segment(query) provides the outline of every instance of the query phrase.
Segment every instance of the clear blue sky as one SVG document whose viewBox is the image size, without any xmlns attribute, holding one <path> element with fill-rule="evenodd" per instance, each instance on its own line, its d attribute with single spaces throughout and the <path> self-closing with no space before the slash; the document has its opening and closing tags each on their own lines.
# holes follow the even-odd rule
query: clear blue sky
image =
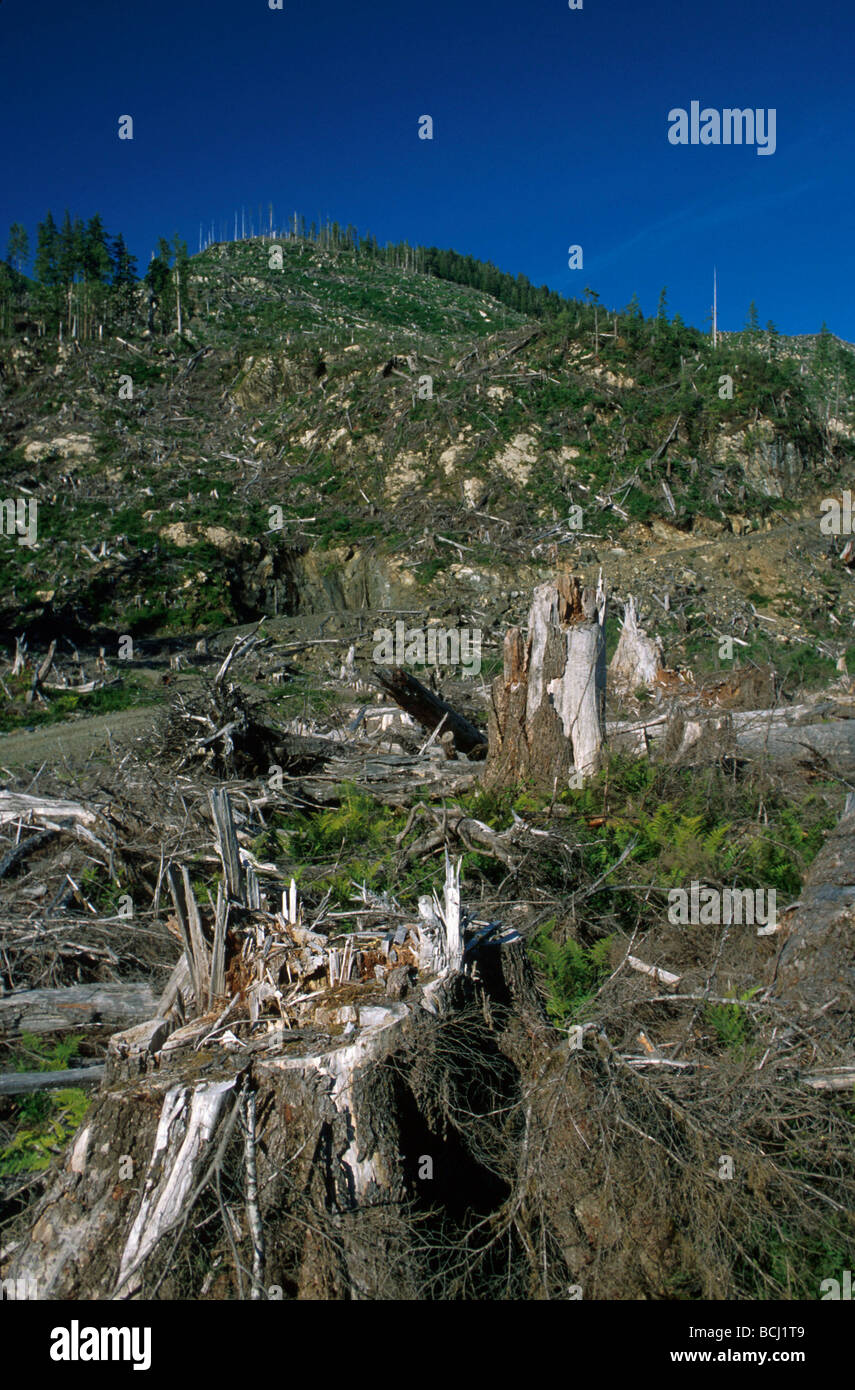
<svg viewBox="0 0 855 1390">
<path fill-rule="evenodd" d="M 813 332 L 826 320 L 832 331 L 855 342 L 853 131 L 855 28 L 852 0 L 667 0 L 583 0 L 583 10 L 569 10 L 567 0 L 441 0 L 424 3 L 284 0 L 283 11 L 270 11 L 267 0 L 82 0 L 0 0 L 1 253 L 10 221 L 22 220 L 32 235 L 44 211 L 101 212 L 110 231 L 123 231 L 144 270 L 157 236 L 179 232 L 196 251 L 200 221 L 232 228 L 234 207 L 273 203 L 277 219 L 296 208 L 310 220 L 320 213 L 388 239 L 453 247 L 571 295 L 591 285 L 608 305 L 622 307 L 636 291 L 646 313 L 654 313 L 660 288 L 667 284 L 669 309 L 700 328 L 709 314 L 713 262 L 718 266 L 721 327 L 741 328 L 751 301 L 784 332 Z M 712 108 L 749 106 L 777 111 L 777 152 L 763 157 L 752 147 L 672 146 L 667 139 L 669 110 L 695 101 Z M 434 141 L 418 140 L 417 121 L 425 113 L 435 121 Z M 118 117 L 134 116 L 135 140 L 118 140 Z M 567 247 L 583 246 L 584 270 L 569 271 Z"/>
</svg>

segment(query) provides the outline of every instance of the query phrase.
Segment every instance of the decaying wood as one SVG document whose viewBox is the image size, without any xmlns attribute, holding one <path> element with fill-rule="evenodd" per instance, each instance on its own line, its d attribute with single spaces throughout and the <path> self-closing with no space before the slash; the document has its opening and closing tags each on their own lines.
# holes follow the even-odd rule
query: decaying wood
<svg viewBox="0 0 855 1390">
<path fill-rule="evenodd" d="M 65 828 L 71 825 L 80 825 L 91 829 L 98 825 L 100 819 L 97 812 L 78 803 L 60 799 L 39 797 L 0 789 L 0 825 L 20 820 L 28 823 L 36 822 L 53 829 Z"/>
<path fill-rule="evenodd" d="M 702 699 L 694 698 L 658 711 L 646 719 L 609 721 L 606 727 L 609 744 L 616 752 L 643 757 L 654 750 L 674 761 L 686 760 L 701 761 L 727 754 L 782 768 L 800 766 L 826 766 L 848 775 L 855 773 L 855 724 L 850 707 L 830 702 L 817 706 L 803 704 L 758 710 L 730 711 L 708 706 Z M 813 722 L 826 715 L 826 722 Z"/>
<path fill-rule="evenodd" d="M 815 1090 L 841 1092 L 855 1092 L 855 1066 L 845 1066 L 847 1067 L 832 1068 L 824 1072 L 816 1072 L 802 1075 L 803 1084 Z"/>
<path fill-rule="evenodd" d="M 486 749 L 486 737 L 480 730 L 445 701 L 436 696 L 415 678 L 399 667 L 394 667 L 388 672 L 378 669 L 372 671 L 373 677 L 386 693 L 404 710 L 429 731 L 434 731 L 441 722 L 453 733 L 455 746 L 459 752 L 468 755 L 481 756 Z"/>
<path fill-rule="evenodd" d="M 737 722 L 737 715 L 733 716 L 737 747 L 740 753 L 757 761 L 764 760 L 779 767 L 817 764 L 847 775 L 855 774 L 855 720 L 850 718 L 825 723 L 791 724 L 784 718 L 765 718 L 766 712 L 760 711 L 751 721 Z"/>
<path fill-rule="evenodd" d="M 487 1017 L 490 989 L 537 1027 L 545 1022 L 523 943 L 498 923 L 474 924 L 461 905 L 460 863 L 447 859 L 443 893 L 421 903 L 416 921 L 390 899 L 377 899 L 363 886 L 364 905 L 381 918 L 378 928 L 327 937 L 305 926 L 295 885 L 283 895 L 282 913 L 242 911 L 252 924 L 224 937 L 226 979 L 244 981 L 216 1019 L 196 997 L 196 1016 L 181 1026 L 164 1013 L 111 1038 L 104 1085 L 34 1216 L 34 1230 L 51 1230 L 51 1242 L 25 1241 L 14 1252 L 11 1275 L 38 1274 L 40 1298 L 82 1295 L 112 1287 L 114 1297 L 151 1296 L 169 1276 L 176 1242 L 195 1239 L 187 1223 L 199 1194 L 218 1179 L 227 1152 L 240 1169 L 250 1253 L 238 1255 L 232 1226 L 228 1228 L 237 1275 L 251 1268 L 251 1297 L 265 1297 L 268 1282 L 292 1282 L 308 1295 L 382 1297 L 390 1259 L 407 1268 L 406 1224 L 378 1245 L 372 1213 L 383 1215 L 406 1201 L 412 1185 L 409 1120 L 389 1090 L 390 1064 L 413 1067 L 438 1038 L 433 1085 L 441 1095 L 462 1062 L 442 1049 L 442 1029 L 466 999 Z M 281 1232 L 310 1196 L 330 1230 L 342 1271 L 318 1289 L 318 1263 L 311 1249 L 283 1255 Z M 185 874 L 168 871 L 185 951 L 160 1004 L 180 1001 L 190 978 L 200 972 Z M 205 947 L 223 913 L 224 891 L 217 910 L 200 910 L 198 929 Z M 219 805 L 218 840 L 227 851 L 234 828 L 228 800 Z M 474 1074 L 490 1064 L 490 1042 L 486 1054 L 464 1052 L 462 1061 Z M 122 1153 L 140 1176 L 134 1182 L 116 1182 L 116 1164 Z M 279 1225 L 276 1241 L 267 1242 L 267 1224 Z M 243 1138 L 231 1134 L 243 1114 Z"/>
<path fill-rule="evenodd" d="M 631 955 L 627 955 L 627 963 L 631 969 L 650 976 L 657 982 L 670 987 L 675 987 L 679 984 L 682 977 L 659 967 L 652 966 Z"/>
<path fill-rule="evenodd" d="M 148 984 L 119 983 L 111 984 L 77 985 L 64 988 L 19 991 L 0 998 L 0 1036 L 15 1037 L 26 1031 L 36 1034 L 101 1025 L 114 1030 L 151 1018 L 156 1006 L 156 996 Z"/>
<path fill-rule="evenodd" d="M 36 833 L 21 840 L 0 859 L 0 879 L 6 876 L 30 854 L 50 843 L 54 840 L 58 832 L 52 829 L 47 829 Z"/>
<path fill-rule="evenodd" d="M 605 698 L 606 678 L 604 629 L 606 601 L 602 580 L 596 590 L 582 588 L 580 580 L 565 575 L 536 589 L 529 614 L 527 640 L 517 628 L 510 628 L 504 640 L 504 674 L 493 683 L 488 756 L 485 778 L 488 784 L 529 781 L 546 788 L 565 785 L 571 773 L 586 776 L 598 769 L 605 732 Z"/>
<path fill-rule="evenodd" d="M 246 876 L 241 862 L 228 793 L 218 788 L 213 788 L 210 793 L 210 801 L 217 839 L 217 847 L 223 864 L 226 896 L 229 901 L 239 904 L 245 904 L 247 896 Z"/>
<path fill-rule="evenodd" d="M 25 637 L 21 636 L 16 636 L 15 641 L 15 654 L 13 664 L 11 670 L 11 675 L 16 676 L 20 675 L 26 667 L 27 642 Z"/>
<path fill-rule="evenodd" d="M 259 644 L 260 639 L 256 636 L 264 621 L 263 617 L 252 631 L 252 632 L 236 639 L 225 659 L 216 673 L 213 684 L 218 687 L 224 680 L 233 662 L 245 655 Z"/>
<path fill-rule="evenodd" d="M 194 996 L 199 1007 L 204 1007 L 207 1003 L 210 985 L 210 959 L 207 946 L 202 935 L 200 914 L 186 867 L 182 867 L 179 878 L 171 865 L 167 870 L 167 880 L 173 900 L 178 925 L 188 966 Z"/>
</svg>

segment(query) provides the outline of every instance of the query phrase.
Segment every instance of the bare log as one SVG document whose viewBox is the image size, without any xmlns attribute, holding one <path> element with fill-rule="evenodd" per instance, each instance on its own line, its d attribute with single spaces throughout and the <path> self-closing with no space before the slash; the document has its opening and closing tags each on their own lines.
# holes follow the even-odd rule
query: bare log
<svg viewBox="0 0 855 1390">
<path fill-rule="evenodd" d="M 92 828 L 98 824 L 99 816 L 92 809 L 71 801 L 33 796 L 2 790 L 0 794 L 0 825 L 20 820 L 39 822 L 48 828 L 61 829 L 74 824 Z"/>
<path fill-rule="evenodd" d="M 682 977 L 672 972 L 648 964 L 629 954 L 627 958 L 627 963 L 633 970 L 651 976 L 657 983 L 661 983 L 669 987 L 676 987 L 680 982 Z"/>
<path fill-rule="evenodd" d="M 105 1073 L 105 1065 L 99 1065 L 48 1072 L 41 1071 L 31 1072 L 8 1073 L 0 1075 L 0 1095 L 15 1095 L 31 1093 L 50 1088 L 68 1087 L 73 1088 L 85 1084 L 100 1083 Z"/>
<path fill-rule="evenodd" d="M 71 986 L 66 988 L 19 991 L 0 999 L 0 1034 L 10 1038 L 25 1032 L 37 1034 L 100 1025 L 112 1029 L 124 1028 L 150 1018 L 155 1011 L 157 999 L 150 986 L 144 983 L 121 983 Z"/>
<path fill-rule="evenodd" d="M 802 1080 L 805 1085 L 813 1089 L 838 1092 L 847 1091 L 851 1092 L 855 1091 L 855 1066 L 832 1068 L 823 1073 L 817 1072 L 803 1075 Z"/>
</svg>

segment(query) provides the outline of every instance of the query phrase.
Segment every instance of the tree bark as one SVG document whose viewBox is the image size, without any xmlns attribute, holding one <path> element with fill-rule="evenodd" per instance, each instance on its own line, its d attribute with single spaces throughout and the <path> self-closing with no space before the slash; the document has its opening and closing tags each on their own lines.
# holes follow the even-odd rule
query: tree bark
<svg viewBox="0 0 855 1390">
<path fill-rule="evenodd" d="M 775 998 L 794 1005 L 803 1018 L 810 1016 L 812 1031 L 831 1032 L 846 1048 L 851 1057 L 853 1020 L 855 1016 L 855 936 L 852 929 L 852 915 L 855 902 L 855 808 L 848 803 L 844 814 L 809 869 L 798 902 L 780 925 L 782 945 L 775 965 L 771 991 Z"/>
<path fill-rule="evenodd" d="M 426 1233 L 443 1240 L 447 1213 L 428 1226 L 434 1206 L 468 1204 L 484 1212 L 506 1195 L 483 1156 L 494 1120 L 467 1113 L 482 1085 L 501 1108 L 519 1103 L 522 1083 L 506 1028 L 545 1029 L 545 1019 L 524 944 L 518 939 L 463 945 L 457 868 L 448 866 L 444 900 L 422 925 L 425 962 L 405 999 L 391 1002 L 379 984 L 348 985 L 344 996 L 319 993 L 307 1012 L 308 1031 L 284 1031 L 281 1040 L 259 1037 L 240 1050 L 187 1039 L 178 1047 L 162 1046 L 167 1023 L 160 1019 L 112 1039 L 104 1084 L 34 1213 L 27 1218 L 27 1232 L 0 1276 L 32 1279 L 39 1299 L 196 1298 L 207 1296 L 206 1270 L 225 1270 L 212 1295 L 331 1299 L 417 1298 L 431 1268 Z M 201 1259 L 192 1212 L 198 1196 L 217 1182 L 218 1171 L 236 1173 L 251 1209 L 243 1230 L 231 1207 L 219 1237 Z M 249 1166 L 239 1127 L 239 1096 L 254 1092 L 259 1135 Z M 464 1115 L 443 1107 L 456 1095 Z M 415 1224 L 409 1208 L 422 1204 Z"/>
</svg>

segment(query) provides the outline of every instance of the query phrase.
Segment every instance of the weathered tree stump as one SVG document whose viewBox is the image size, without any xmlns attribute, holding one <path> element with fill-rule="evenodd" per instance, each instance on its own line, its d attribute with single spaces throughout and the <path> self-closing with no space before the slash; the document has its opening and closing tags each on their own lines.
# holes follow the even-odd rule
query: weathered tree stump
<svg viewBox="0 0 855 1390">
<path fill-rule="evenodd" d="M 184 958 L 160 1005 L 190 982 L 196 1008 L 187 1024 L 162 1014 L 111 1038 L 102 1086 L 66 1157 L 25 1226 L 0 1277 L 23 1281 L 39 1299 L 266 1297 L 360 1298 L 419 1297 L 436 1276 L 436 1245 L 469 1210 L 486 1213 L 504 1200 L 517 1165 L 514 1131 L 506 1132 L 508 1110 L 521 1105 L 522 1084 L 514 1040 L 547 1030 L 525 945 L 513 929 L 472 924 L 461 903 L 460 865 L 447 861 L 444 894 L 420 905 L 418 922 L 385 931 L 370 950 L 333 948 L 328 938 L 302 926 L 293 889 L 287 916 L 248 906 L 246 928 L 230 932 L 226 975 L 236 991 L 225 1011 L 211 1005 L 204 924 L 185 877 L 171 876 L 177 910 L 184 915 Z M 217 839 L 227 871 L 233 825 L 227 796 L 217 803 Z M 280 1011 L 259 1012 L 272 996 L 287 1000 Z"/>
<path fill-rule="evenodd" d="M 565 575 L 536 589 L 528 619 L 528 639 L 515 627 L 507 632 L 504 645 L 504 672 L 493 684 L 486 785 L 527 781 L 543 788 L 565 783 L 573 772 L 587 777 L 599 767 L 605 731 L 605 696 L 606 676 L 604 631 L 606 600 L 601 580 L 596 590 L 581 587 L 580 579 Z"/>
<path fill-rule="evenodd" d="M 623 623 L 618 644 L 609 667 L 609 684 L 618 694 L 632 694 L 640 688 L 652 689 L 663 668 L 661 640 L 657 638 L 651 638 L 639 623 L 635 600 L 631 595 L 625 606 Z"/>
<path fill-rule="evenodd" d="M 855 1016 L 855 936 L 852 925 L 855 908 L 855 806 L 850 797 L 843 815 L 809 870 L 797 905 L 785 915 L 780 931 L 783 944 L 775 964 L 771 994 L 785 1004 L 795 1005 L 802 1020 L 809 1016 L 812 1029 L 834 1034 L 846 1047 L 852 1061 L 852 1027 Z"/>
</svg>

